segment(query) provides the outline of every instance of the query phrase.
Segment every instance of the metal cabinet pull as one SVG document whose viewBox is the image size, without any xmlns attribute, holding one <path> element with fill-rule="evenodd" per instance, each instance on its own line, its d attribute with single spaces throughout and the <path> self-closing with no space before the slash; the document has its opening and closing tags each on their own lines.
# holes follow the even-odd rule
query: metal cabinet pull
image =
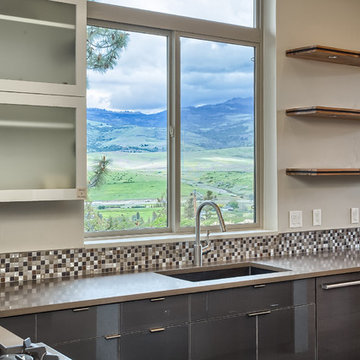
<svg viewBox="0 0 360 360">
<path fill-rule="evenodd" d="M 115 335 L 110 335 L 103 337 L 107 340 L 117 339 L 121 337 L 121 335 L 119 334 L 113 334 Z"/>
<path fill-rule="evenodd" d="M 162 301 L 165 300 L 165 297 L 161 297 L 159 298 L 155 298 L 149 300 L 152 302 Z"/>
<path fill-rule="evenodd" d="M 251 313 L 246 314 L 250 317 L 265 315 L 269 314 L 272 312 L 269 310 L 265 311 L 262 311 Z"/>
<path fill-rule="evenodd" d="M 165 331 L 165 328 L 163 327 L 161 328 L 157 328 L 149 329 L 150 333 L 155 333 Z"/>
<path fill-rule="evenodd" d="M 255 285 L 252 287 L 257 288 L 262 288 L 266 287 L 266 284 L 257 284 L 259 285 Z"/>
<path fill-rule="evenodd" d="M 323 284 L 321 289 L 328 290 L 339 288 L 354 286 L 356 286 L 360 285 L 360 280 L 356 280 L 358 281 L 353 281 L 340 283 L 330 284 Z"/>
<path fill-rule="evenodd" d="M 76 312 L 87 311 L 90 309 L 87 307 L 85 308 L 80 308 L 74 309 L 71 311 Z"/>
</svg>

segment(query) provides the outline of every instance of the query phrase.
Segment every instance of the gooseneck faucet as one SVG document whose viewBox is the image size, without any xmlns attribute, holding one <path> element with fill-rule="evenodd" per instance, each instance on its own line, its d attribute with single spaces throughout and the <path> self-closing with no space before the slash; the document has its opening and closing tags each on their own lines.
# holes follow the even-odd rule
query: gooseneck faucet
<svg viewBox="0 0 360 360">
<path fill-rule="evenodd" d="M 197 266 L 202 266 L 202 264 L 203 246 L 201 245 L 200 234 L 200 229 L 201 225 L 200 224 L 201 212 L 204 207 L 208 205 L 213 207 L 215 210 L 217 214 L 219 220 L 220 226 L 222 232 L 226 232 L 226 228 L 224 220 L 221 211 L 219 207 L 215 202 L 211 201 L 203 201 L 205 202 L 201 203 L 197 209 L 196 214 L 195 233 L 194 256 L 194 265 Z"/>
</svg>

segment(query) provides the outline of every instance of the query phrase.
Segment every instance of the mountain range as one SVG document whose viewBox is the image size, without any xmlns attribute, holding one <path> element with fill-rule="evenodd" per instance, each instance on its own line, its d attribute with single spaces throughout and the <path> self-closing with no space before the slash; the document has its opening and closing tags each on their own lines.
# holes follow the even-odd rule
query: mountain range
<svg viewBox="0 0 360 360">
<path fill-rule="evenodd" d="M 243 146 L 251 146 L 254 142 L 254 123 L 253 119 L 254 105 L 253 98 L 234 98 L 222 103 L 193 107 L 193 106 L 181 108 L 181 138 L 183 150 L 187 151 L 216 149 Z M 151 152 L 164 151 L 166 147 L 166 137 L 167 112 L 163 111 L 152 114 L 146 114 L 141 112 L 119 111 L 112 111 L 95 108 L 87 108 L 87 122 L 88 152 L 122 151 L 135 152 Z"/>
</svg>

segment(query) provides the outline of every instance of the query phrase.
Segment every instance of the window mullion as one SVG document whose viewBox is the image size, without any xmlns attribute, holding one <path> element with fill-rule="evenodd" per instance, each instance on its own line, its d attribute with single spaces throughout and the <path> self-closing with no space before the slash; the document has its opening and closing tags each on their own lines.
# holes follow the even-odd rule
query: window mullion
<svg viewBox="0 0 360 360">
<path fill-rule="evenodd" d="M 168 118 L 169 129 L 168 133 L 169 137 L 169 190 L 168 196 L 169 200 L 169 224 L 172 231 L 175 232 L 179 231 L 180 227 L 180 201 L 181 179 L 181 151 L 180 147 L 181 143 L 180 106 L 180 42 L 178 32 L 172 32 L 169 41 L 169 55 L 168 59 L 169 73 L 169 120 Z"/>
</svg>

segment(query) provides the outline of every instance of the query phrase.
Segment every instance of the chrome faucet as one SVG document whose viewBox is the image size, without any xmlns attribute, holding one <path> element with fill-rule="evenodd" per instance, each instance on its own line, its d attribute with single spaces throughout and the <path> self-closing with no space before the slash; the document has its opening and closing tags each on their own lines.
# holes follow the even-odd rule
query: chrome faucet
<svg viewBox="0 0 360 360">
<path fill-rule="evenodd" d="M 218 205 L 212 201 L 203 201 L 205 202 L 201 203 L 197 209 L 196 214 L 195 233 L 194 256 L 194 265 L 197 266 L 202 266 L 202 257 L 203 253 L 209 249 L 209 244 L 205 247 L 202 246 L 200 238 L 200 218 L 201 212 L 204 207 L 208 205 L 213 207 L 216 211 L 219 220 L 220 226 L 222 232 L 226 232 L 226 228 L 224 220 L 220 209 Z"/>
</svg>

